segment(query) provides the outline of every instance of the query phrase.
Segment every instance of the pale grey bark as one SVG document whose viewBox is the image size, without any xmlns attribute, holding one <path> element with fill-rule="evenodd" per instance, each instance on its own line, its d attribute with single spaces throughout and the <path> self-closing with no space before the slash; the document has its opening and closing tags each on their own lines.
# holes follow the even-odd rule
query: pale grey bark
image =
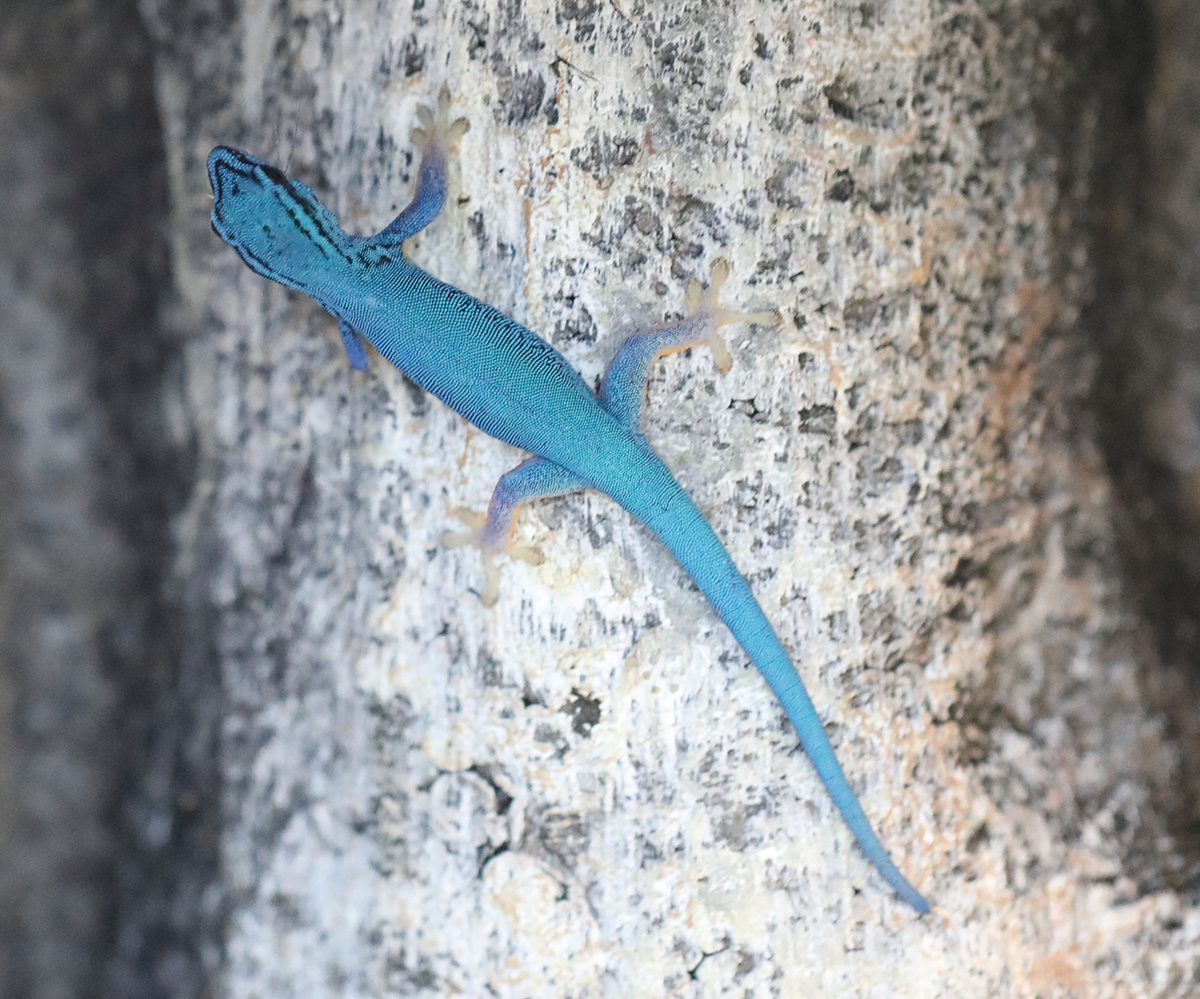
<svg viewBox="0 0 1200 999">
<path fill-rule="evenodd" d="M 222 888 L 229 915 L 221 993 L 233 996 L 499 995 L 504 996 L 1187 996 L 1200 966 L 1200 919 L 1168 820 L 1181 812 L 1178 751 L 1142 691 L 1156 658 L 1119 574 L 1109 484 L 1085 405 L 1095 359 L 1089 335 L 1105 164 L 1124 126 L 1133 67 L 1108 40 L 1115 14 L 1084 3 L 600 3 L 145 2 L 146 17 L 161 46 L 158 77 L 174 211 L 171 233 L 180 326 L 190 331 L 180 412 L 198 441 L 197 489 L 176 527 L 179 578 L 208 588 L 224 685 Z M 540 504 L 522 516 L 518 533 L 546 551 L 543 567 L 508 566 L 496 609 L 478 604 L 479 562 L 436 543 L 455 506 L 483 507 L 494 479 L 521 456 L 475 432 L 384 364 L 351 374 L 328 316 L 249 272 L 209 231 L 204 155 L 215 142 L 243 145 L 311 183 L 352 232 L 379 229 L 405 200 L 413 177 L 408 127 L 444 81 L 469 119 L 448 213 L 410 247 L 417 262 L 545 333 L 591 381 L 624 335 L 681 310 L 684 287 L 722 255 L 734 262 L 727 304 L 783 311 L 784 328 L 732 331 L 733 373 L 720 379 L 703 351 L 662 361 L 651 380 L 647 432 L 720 532 L 791 649 L 869 815 L 938 914 L 921 921 L 895 901 L 853 846 L 767 688 L 670 558 L 622 511 L 593 494 Z"/>
</svg>

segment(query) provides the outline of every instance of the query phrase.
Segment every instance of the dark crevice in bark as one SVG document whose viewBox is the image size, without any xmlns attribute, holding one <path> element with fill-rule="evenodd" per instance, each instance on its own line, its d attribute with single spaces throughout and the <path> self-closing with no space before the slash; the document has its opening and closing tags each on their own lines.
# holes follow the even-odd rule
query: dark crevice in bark
<svg viewBox="0 0 1200 999">
<path fill-rule="evenodd" d="M 1148 640 L 1158 647 L 1140 653 L 1148 708 L 1163 711 L 1181 757 L 1178 779 L 1158 791 L 1156 804 L 1174 838 L 1175 863 L 1140 871 L 1143 890 L 1165 887 L 1195 892 L 1200 883 L 1200 731 L 1194 707 L 1200 695 L 1200 479 L 1200 337 L 1184 323 L 1186 262 L 1192 260 L 1193 277 L 1200 277 L 1200 193 L 1193 192 L 1189 207 L 1179 197 L 1181 148 L 1200 134 L 1200 7 L 1137 2 L 1112 4 L 1106 43 L 1100 53 L 1107 67 L 1101 138 L 1095 157 L 1093 210 L 1095 298 L 1082 320 L 1099 350 L 1092 402 L 1098 436 L 1114 486 L 1114 518 L 1128 596 L 1148 625 Z M 1155 85 L 1168 71 L 1185 84 L 1172 94 L 1156 93 Z M 1200 282 L 1195 282 L 1190 302 L 1200 307 Z M 1181 207 L 1193 217 L 1175 218 Z"/>
<path fill-rule="evenodd" d="M 219 689 L 204 606 L 182 583 L 167 594 L 172 545 L 168 525 L 191 491 L 189 450 L 167 424 L 166 404 L 179 364 L 179 345 L 157 317 L 168 276 L 165 169 L 148 42 L 134 0 L 9 0 L 0 7 L 0 102 L 8 151 L 0 160 L 0 276 L 8 285 L 0 314 L 3 483 L 0 589 L 9 612 L 0 637 L 2 648 L 0 761 L 8 820 L 0 831 L 0 994 L 13 998 L 66 995 L 148 999 L 204 996 L 218 946 L 220 909 L 205 892 L 216 883 L 219 786 L 216 753 Z"/>
<path fill-rule="evenodd" d="M 1011 29 L 1022 20 L 1008 7 L 995 8 L 992 16 L 1005 31 L 1005 55 L 1020 69 L 997 72 L 1001 78 L 1031 78 L 1028 108 L 1037 124 L 1038 145 L 1026 166 L 1055 183 L 1056 201 L 1048 219 L 1053 233 L 1045 275 L 1030 275 L 1030 285 L 1053 290 L 1052 320 L 1036 335 L 1032 400 L 1046 411 L 1038 443 L 1046 458 L 1040 479 L 1026 486 L 1045 493 L 1028 550 L 1007 554 L 1034 581 L 1055 532 L 1068 562 L 1106 574 L 1123 572 L 1122 583 L 1102 605 L 1103 619 L 1031 638 L 1042 673 L 1025 671 L 1016 647 L 1024 640 L 1001 614 L 989 623 L 998 641 L 986 681 L 959 706 L 964 720 L 991 739 L 1007 728 L 1040 745 L 1039 724 L 1055 718 L 1071 733 L 1062 744 L 1104 766 L 1104 775 L 1053 811 L 1062 837 L 1069 841 L 1089 825 L 1107 830 L 1106 846 L 1120 858 L 1122 876 L 1139 894 L 1192 885 L 1200 850 L 1192 829 L 1195 795 L 1178 777 L 1200 754 L 1186 727 L 1200 728 L 1161 694 L 1168 688 L 1183 706 L 1178 671 L 1169 664 L 1180 652 L 1175 638 L 1197 593 L 1178 578 L 1188 538 L 1158 515 L 1144 528 L 1131 514 L 1146 502 L 1155 447 L 1143 432 L 1147 385 L 1162 381 L 1182 352 L 1163 352 L 1161 369 L 1147 382 L 1145 333 L 1147 292 L 1160 279 L 1139 249 L 1161 179 L 1152 168 L 1154 146 L 1147 128 L 1148 98 L 1160 67 L 1154 9 L 1142 0 L 1025 4 L 1027 34 Z M 1116 504 L 1065 502 L 1053 455 L 1068 455 L 1082 473 L 1099 442 L 1118 486 Z M 1176 721 L 1171 744 L 1185 759 L 1178 769 L 1146 754 L 1117 751 L 1136 713 L 1162 711 Z M 1056 648 L 1085 650 L 1105 665 L 1081 697 L 1062 662 L 1055 663 Z M 1021 784 L 1020 775 L 996 759 L 990 773 L 1005 786 L 993 792 L 1003 798 Z M 1145 687 L 1139 697 L 1116 679 L 1134 663 Z M 1163 669 L 1150 632 L 1157 631 L 1168 665 Z M 1132 622 L 1127 610 L 1136 604 L 1150 626 Z M 1032 295 L 1025 320 L 1036 326 L 1037 298 Z M 1077 323 L 1062 322 L 1075 309 L 1081 309 Z M 1116 540 L 1108 518 L 1117 517 Z M 1026 109 L 1019 96 L 1012 111 Z"/>
</svg>

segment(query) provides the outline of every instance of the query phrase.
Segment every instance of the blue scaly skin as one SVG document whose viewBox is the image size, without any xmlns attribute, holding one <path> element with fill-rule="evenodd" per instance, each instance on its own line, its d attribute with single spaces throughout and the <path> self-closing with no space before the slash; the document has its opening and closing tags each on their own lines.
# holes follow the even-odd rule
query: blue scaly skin
<svg viewBox="0 0 1200 999">
<path fill-rule="evenodd" d="M 640 427 L 648 368 L 658 355 L 708 343 L 722 372 L 731 364 L 716 328 L 730 322 L 779 323 L 777 314 L 741 314 L 720 308 L 716 298 L 729 266 L 718 260 L 707 296 L 692 282 L 688 318 L 629 338 L 611 363 L 598 397 L 555 349 L 531 331 L 457 288 L 439 281 L 405 259 L 402 244 L 438 217 L 446 198 L 447 156 L 468 126 L 465 119 L 449 121 L 450 94 L 443 87 L 436 116 L 423 107 L 412 140 L 423 151 L 418 186 L 413 200 L 386 229 L 371 237 L 348 236 L 309 188 L 258 158 L 232 148 L 216 147 L 207 159 L 213 194 L 212 226 L 255 272 L 312 297 L 336 318 L 352 367 L 366 369 L 365 340 L 411 379 L 489 435 L 535 455 L 499 479 L 485 519 L 462 513 L 473 530 L 443 537 L 444 544 L 477 544 L 485 560 L 484 602 L 493 603 L 498 593 L 493 556 L 503 553 L 537 563 L 537 551 L 508 544 L 516 512 L 524 502 L 592 488 L 607 494 L 654 532 L 679 560 L 773 689 L 793 723 L 808 757 L 867 857 L 899 895 L 921 915 L 930 905 L 900 873 L 873 831 L 835 757 L 821 721 L 789 657 L 745 581 L 706 520 L 646 440 Z"/>
</svg>

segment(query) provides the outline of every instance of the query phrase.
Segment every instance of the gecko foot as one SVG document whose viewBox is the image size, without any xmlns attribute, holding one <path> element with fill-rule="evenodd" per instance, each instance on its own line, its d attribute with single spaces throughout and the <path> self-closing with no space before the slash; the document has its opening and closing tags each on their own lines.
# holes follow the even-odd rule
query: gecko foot
<svg viewBox="0 0 1200 999">
<path fill-rule="evenodd" d="M 443 85 L 438 95 L 436 110 L 423 105 L 418 107 L 416 112 L 420 125 L 411 130 L 410 139 L 423 156 L 435 151 L 444 154 L 448 153 L 469 129 L 471 125 L 466 117 L 450 120 L 451 93 L 447 85 Z"/>
<path fill-rule="evenodd" d="M 489 521 L 485 516 L 465 508 L 458 508 L 452 512 L 469 528 L 462 532 L 443 532 L 439 543 L 446 547 L 476 547 L 480 550 L 483 564 L 484 582 L 481 598 L 484 605 L 490 607 L 496 603 L 499 593 L 499 569 L 495 562 L 495 556 L 503 554 L 535 566 L 544 563 L 544 556 L 536 547 L 514 544 L 505 536 L 500 538 L 493 536 L 497 533 L 489 529 Z"/>
<path fill-rule="evenodd" d="M 723 308 L 719 303 L 719 294 L 730 273 L 730 263 L 722 257 L 714 262 L 707 292 L 698 280 L 694 279 L 689 283 L 686 301 L 690 317 L 706 320 L 710 333 L 701 341 L 709 343 L 717 370 L 722 373 L 728 372 L 732 365 L 729 353 L 717 330 L 728 323 L 741 322 L 773 326 L 780 326 L 783 317 L 777 312 L 744 312 Z"/>
</svg>

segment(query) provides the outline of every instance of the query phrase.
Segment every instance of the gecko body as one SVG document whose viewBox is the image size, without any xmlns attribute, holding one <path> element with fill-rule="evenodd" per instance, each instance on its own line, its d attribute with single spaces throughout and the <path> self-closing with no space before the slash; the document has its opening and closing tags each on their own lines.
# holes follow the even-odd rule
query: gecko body
<svg viewBox="0 0 1200 999">
<path fill-rule="evenodd" d="M 641 433 L 641 417 L 648 367 L 660 354 L 708 343 L 722 371 L 730 365 L 716 328 L 731 321 L 779 322 L 776 314 L 730 312 L 716 302 L 728 266 L 718 261 L 707 296 L 694 284 L 689 290 L 689 317 L 629 338 L 611 363 L 598 396 L 555 349 L 535 333 L 464 292 L 429 275 L 403 257 L 403 242 L 433 221 L 445 204 L 447 155 L 466 128 L 465 120 L 448 121 L 449 94 L 443 89 L 436 118 L 424 108 L 414 138 L 422 151 L 420 175 L 412 202 L 381 232 L 369 237 L 347 235 L 310 189 L 254 156 L 228 147 L 215 147 L 208 160 L 214 229 L 257 273 L 311 296 L 336 318 L 352 366 L 367 367 L 363 338 L 410 378 L 484 432 L 533 455 L 499 480 L 485 519 L 462 514 L 473 530 L 443 537 L 445 544 L 477 544 L 485 558 L 484 602 L 494 602 L 498 592 L 493 556 L 504 553 L 536 563 L 539 554 L 508 542 L 516 512 L 524 502 L 593 488 L 608 495 L 660 537 L 700 588 L 781 701 L 813 765 L 868 859 L 906 902 L 923 915 L 930 906 L 897 869 L 870 826 L 837 761 L 821 721 L 789 657 L 746 582 L 707 521 Z"/>
</svg>

